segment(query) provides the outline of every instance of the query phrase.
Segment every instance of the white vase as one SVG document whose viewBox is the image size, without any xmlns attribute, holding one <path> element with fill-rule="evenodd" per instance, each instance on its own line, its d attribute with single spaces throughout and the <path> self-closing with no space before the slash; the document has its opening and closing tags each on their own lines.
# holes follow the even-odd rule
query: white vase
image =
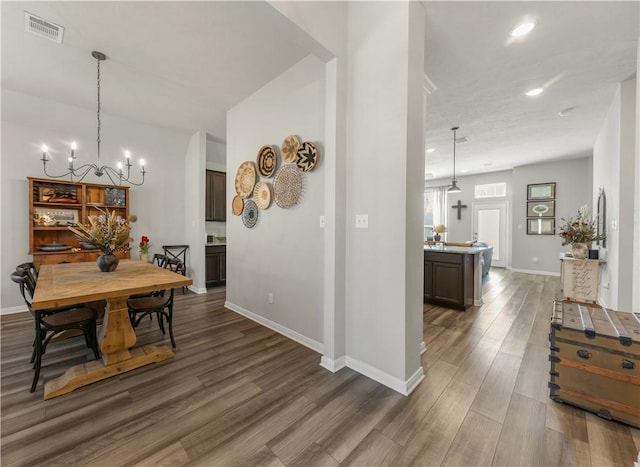
<svg viewBox="0 0 640 467">
<path fill-rule="evenodd" d="M 575 259 L 583 259 L 587 258 L 588 252 L 588 247 L 586 243 L 574 243 L 571 245 L 572 255 Z"/>
<path fill-rule="evenodd" d="M 144 262 L 148 262 L 148 253 L 141 253 L 140 256 L 140 260 Z"/>
</svg>

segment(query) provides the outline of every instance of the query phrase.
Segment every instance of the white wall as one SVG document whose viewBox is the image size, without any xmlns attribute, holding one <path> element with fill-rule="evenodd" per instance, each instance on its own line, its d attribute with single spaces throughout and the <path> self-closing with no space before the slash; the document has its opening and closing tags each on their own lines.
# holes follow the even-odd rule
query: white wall
<svg viewBox="0 0 640 467">
<path fill-rule="evenodd" d="M 559 275 L 560 266 L 559 257 L 560 252 L 567 251 L 569 247 L 561 245 L 561 241 L 558 235 L 526 235 L 526 214 L 527 184 L 556 182 L 556 196 L 555 200 L 556 216 L 556 233 L 561 222 L 561 218 L 576 216 L 579 208 L 586 204 L 591 208 L 592 193 L 591 174 L 591 157 L 538 164 L 517 167 L 513 169 L 512 246 L 512 266 L 513 270 L 533 271 Z M 533 259 L 538 257 L 538 263 Z"/>
<path fill-rule="evenodd" d="M 50 173 L 60 173 L 66 165 L 67 150 L 71 141 L 76 140 L 80 146 L 76 153 L 81 163 L 93 163 L 96 157 L 96 110 L 87 110 L 3 89 L 2 93 L 1 198 L 1 228 L 2 234 L 0 274 L 0 307 L 4 313 L 14 307 L 24 305 L 17 286 L 10 281 L 9 274 L 16 265 L 32 259 L 28 252 L 29 205 L 27 176 L 46 178 L 42 170 L 40 146 L 46 142 L 50 148 L 53 161 L 48 164 Z M 142 187 L 132 187 L 130 213 L 138 216 L 138 222 L 133 225 L 131 234 L 136 246 L 140 235 L 149 235 L 151 242 L 151 253 L 162 252 L 161 245 L 185 241 L 184 232 L 184 156 L 189 139 L 187 135 L 163 128 L 157 128 L 118 118 L 102 113 L 102 130 L 101 161 L 113 166 L 125 148 L 131 150 L 135 158 L 145 158 L 148 174 Z M 86 182 L 107 183 L 93 176 L 87 176 Z M 134 245 L 131 257 L 138 257 L 138 248 Z"/>
<path fill-rule="evenodd" d="M 347 162 L 346 338 L 348 365 L 398 390 L 416 374 L 422 375 L 419 358 L 419 337 L 407 330 L 413 326 L 421 329 L 423 261 L 421 213 L 424 165 L 424 151 L 422 143 L 422 66 L 424 41 L 415 39 L 420 30 L 424 34 L 424 9 L 418 2 L 350 2 L 348 15 Z M 355 229 L 356 214 L 368 214 L 368 229 Z"/>
<path fill-rule="evenodd" d="M 511 208 L 512 206 L 512 188 L 513 184 L 512 175 L 512 170 L 457 177 L 458 185 L 462 190 L 460 193 L 448 195 L 447 210 L 448 219 L 447 224 L 447 240 L 454 242 L 461 242 L 473 239 L 473 202 L 508 201 Z M 474 194 L 474 186 L 480 184 L 498 183 L 503 181 L 507 186 L 506 196 L 502 197 L 481 199 L 475 199 Z M 447 185 L 451 183 L 451 179 L 441 179 L 437 180 L 430 180 L 424 184 L 427 187 L 433 187 Z M 457 209 L 450 207 L 456 204 L 459 199 L 468 208 L 463 208 L 461 212 L 461 219 L 457 220 Z"/>
<path fill-rule="evenodd" d="M 187 149 L 185 159 L 184 210 L 185 242 L 175 243 L 173 244 L 185 244 L 189 245 L 187 264 L 187 274 L 193 281 L 191 289 L 198 293 L 206 293 L 205 256 L 205 211 L 206 149 L 207 143 L 205 131 L 199 131 L 192 136 Z"/>
<path fill-rule="evenodd" d="M 607 237 L 607 262 L 603 267 L 600 286 L 600 299 L 604 305 L 616 309 L 631 310 L 633 291 L 632 277 L 633 279 L 634 219 L 640 203 L 633 194 L 639 181 L 632 175 L 636 173 L 635 160 L 637 123 L 636 122 L 636 79 L 622 82 L 615 95 L 597 138 L 594 148 L 593 176 L 594 196 L 596 198 L 600 187 L 604 188 L 606 199 Z"/>
<path fill-rule="evenodd" d="M 282 209 L 273 203 L 268 210 L 260 211 L 258 224 L 252 229 L 245 228 L 240 218 L 227 213 L 227 302 L 232 309 L 253 314 L 254 318 L 281 326 L 285 332 L 292 331 L 307 345 L 322 352 L 323 294 L 323 232 L 319 226 L 319 216 L 323 214 L 324 187 L 323 146 L 324 124 L 324 64 L 316 58 L 309 56 L 230 110 L 227 119 L 227 197 L 229 205 L 235 194 L 234 182 L 236 169 L 244 160 L 254 161 L 259 148 L 267 143 L 280 147 L 286 135 L 295 134 L 303 141 L 313 141 L 319 146 L 319 163 L 312 172 L 304 174 L 304 192 L 299 204 L 289 209 Z M 268 303 L 268 293 L 273 293 L 273 304 Z M 282 162 L 278 148 L 278 165 Z M 273 178 L 262 181 L 274 182 Z"/>
</svg>

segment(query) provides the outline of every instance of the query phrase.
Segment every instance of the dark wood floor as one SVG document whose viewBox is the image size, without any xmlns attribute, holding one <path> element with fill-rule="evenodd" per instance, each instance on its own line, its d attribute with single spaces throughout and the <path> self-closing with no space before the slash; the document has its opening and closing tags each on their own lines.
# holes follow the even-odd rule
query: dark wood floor
<svg viewBox="0 0 640 467">
<path fill-rule="evenodd" d="M 559 293 L 558 278 L 493 270 L 485 287 L 485 306 L 464 312 L 424 306 L 424 337 L 428 348 L 422 359 L 427 377 L 410 397 L 404 397 L 346 368 L 335 375 L 320 367 L 318 354 L 224 308 L 224 288 L 206 295 L 177 294 L 175 329 L 178 348 L 174 359 L 100 382 L 55 399 L 43 401 L 42 382 L 34 394 L 28 392 L 32 372 L 28 361 L 32 338 L 31 319 L 25 314 L 1 317 L 1 465 L 15 465 L 148 465 L 221 465 L 324 465 L 458 465 L 523 465 L 631 466 L 640 449 L 640 431 L 548 399 L 548 324 L 551 301 Z M 43 376 L 47 381 L 90 356 L 78 338 L 51 347 L 44 359 Z M 163 340 L 154 320 L 139 327 L 139 344 Z"/>
</svg>

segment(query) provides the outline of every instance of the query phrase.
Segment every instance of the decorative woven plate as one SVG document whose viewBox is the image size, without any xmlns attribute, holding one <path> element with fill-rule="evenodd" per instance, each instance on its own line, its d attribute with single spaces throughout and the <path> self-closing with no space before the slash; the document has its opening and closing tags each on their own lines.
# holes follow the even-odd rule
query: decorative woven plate
<svg viewBox="0 0 640 467">
<path fill-rule="evenodd" d="M 274 173 L 276 168 L 277 158 L 276 152 L 272 146 L 266 145 L 261 147 L 258 153 L 256 161 L 258 171 L 262 176 L 267 177 L 271 177 Z"/>
<path fill-rule="evenodd" d="M 263 210 L 267 209 L 271 203 L 271 194 L 270 185 L 264 182 L 260 182 L 256 184 L 254 190 L 253 199 L 258 207 Z"/>
<path fill-rule="evenodd" d="M 232 204 L 232 214 L 236 216 L 237 216 L 241 215 L 244 207 L 244 201 L 240 196 L 236 195 L 233 199 Z"/>
<path fill-rule="evenodd" d="M 238 168 L 235 180 L 235 188 L 238 195 L 239 196 L 244 199 L 248 198 L 253 193 L 253 189 L 255 184 L 256 176 L 255 166 L 253 162 L 249 161 L 245 161 Z"/>
<path fill-rule="evenodd" d="M 282 157 L 285 162 L 295 162 L 296 160 L 297 152 L 300 147 L 300 142 L 296 135 L 291 135 L 286 137 L 282 144 L 281 153 L 282 151 Z"/>
<path fill-rule="evenodd" d="M 273 185 L 275 203 L 282 208 L 288 208 L 293 206 L 298 203 L 301 195 L 303 186 L 302 175 L 295 164 L 285 164 L 279 169 L 275 177 Z"/>
<path fill-rule="evenodd" d="M 242 219 L 245 227 L 249 228 L 253 228 L 256 224 L 258 220 L 258 214 L 259 210 L 256 204 L 253 200 L 249 199 L 244 202 L 244 208 L 242 214 Z"/>
<path fill-rule="evenodd" d="M 315 166 L 317 162 L 318 158 L 318 152 L 316 147 L 313 143 L 305 141 L 297 151 L 296 164 L 301 171 L 307 172 L 312 170 Z"/>
</svg>

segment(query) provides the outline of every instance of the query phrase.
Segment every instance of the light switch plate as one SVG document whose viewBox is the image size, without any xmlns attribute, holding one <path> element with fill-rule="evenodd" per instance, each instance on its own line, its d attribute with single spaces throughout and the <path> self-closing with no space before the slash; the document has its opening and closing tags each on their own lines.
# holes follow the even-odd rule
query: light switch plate
<svg viewBox="0 0 640 467">
<path fill-rule="evenodd" d="M 356 215 L 356 228 L 368 228 L 368 215 L 366 214 L 359 214 L 361 215 Z"/>
<path fill-rule="evenodd" d="M 320 228 L 324 228 L 325 226 L 325 215 L 324 217 L 323 215 L 319 217 L 319 224 Z"/>
</svg>

